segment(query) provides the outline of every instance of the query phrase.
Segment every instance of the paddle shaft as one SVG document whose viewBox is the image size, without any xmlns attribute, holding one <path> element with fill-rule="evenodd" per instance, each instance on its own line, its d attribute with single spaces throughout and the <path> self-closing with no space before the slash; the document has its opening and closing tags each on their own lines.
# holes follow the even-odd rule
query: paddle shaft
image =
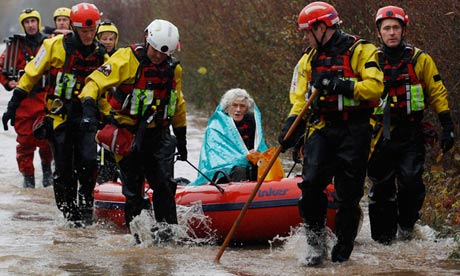
<svg viewBox="0 0 460 276">
<path fill-rule="evenodd" d="M 263 173 L 258 181 L 251 194 L 229 232 L 226 237 L 217 254 L 215 258 L 215 262 L 219 263 L 220 259 L 222 255 L 229 243 L 244 216 L 249 208 L 259 189 L 282 150 L 282 146 L 280 145 L 271 159 L 268 165 L 265 169 Z M 312 94 L 293 123 L 284 137 L 283 140 L 285 140 L 289 138 L 295 130 L 315 98 L 317 97 L 318 91 L 317 89 L 313 89 L 313 93 Z"/>
</svg>

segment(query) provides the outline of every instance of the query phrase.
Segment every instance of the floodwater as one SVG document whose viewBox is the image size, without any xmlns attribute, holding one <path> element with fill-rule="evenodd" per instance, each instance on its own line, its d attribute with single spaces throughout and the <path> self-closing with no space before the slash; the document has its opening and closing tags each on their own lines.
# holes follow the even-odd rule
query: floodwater
<svg viewBox="0 0 460 276">
<path fill-rule="evenodd" d="M 18 172 L 15 157 L 15 132 L 11 130 L 0 132 L 0 275 L 178 275 L 262 275 L 270 276 L 295 275 L 397 275 L 401 276 L 424 275 L 460 275 L 460 261 L 450 261 L 448 257 L 454 247 L 459 245 L 452 239 L 437 238 L 435 232 L 426 226 L 416 226 L 416 239 L 408 242 L 397 241 L 392 246 L 384 246 L 371 241 L 364 199 L 363 200 L 364 220 L 353 252 L 349 261 L 342 264 L 332 263 L 328 258 L 323 265 L 315 268 L 305 267 L 302 260 L 307 251 L 304 235 L 295 231 L 288 237 L 274 242 L 272 247 L 266 245 L 246 247 L 227 247 L 218 264 L 213 261 L 220 247 L 218 244 L 189 243 L 161 243 L 147 242 L 137 245 L 131 235 L 109 224 L 99 223 L 83 228 L 73 228 L 68 225 L 55 205 L 52 188 L 44 188 L 40 185 L 34 190 L 22 189 L 22 178 Z M 188 135 L 189 161 L 196 165 L 206 122 L 206 117 L 189 110 Z M 176 177 L 195 178 L 197 173 L 191 166 L 184 162 L 176 162 Z M 11 94 L 1 89 L 0 94 L 0 112 L 2 113 Z M 42 180 L 39 168 L 36 173 L 37 180 Z M 36 168 L 40 161 L 35 158 Z"/>
</svg>

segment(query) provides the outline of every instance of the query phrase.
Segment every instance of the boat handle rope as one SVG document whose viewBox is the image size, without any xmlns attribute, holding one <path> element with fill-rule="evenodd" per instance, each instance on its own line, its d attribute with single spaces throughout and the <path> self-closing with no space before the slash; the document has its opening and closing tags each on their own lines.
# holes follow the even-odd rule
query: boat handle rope
<svg viewBox="0 0 460 276">
<path fill-rule="evenodd" d="M 189 161 L 187 160 L 183 160 L 187 163 L 199 173 L 210 182 L 210 184 L 214 186 L 223 194 L 224 194 L 225 190 L 213 181 Z M 179 153 L 174 154 L 177 155 L 179 155 Z"/>
<path fill-rule="evenodd" d="M 297 162 L 294 161 L 294 163 L 286 177 L 286 178 L 290 178 L 289 177 L 294 169 L 297 163 Z"/>
</svg>

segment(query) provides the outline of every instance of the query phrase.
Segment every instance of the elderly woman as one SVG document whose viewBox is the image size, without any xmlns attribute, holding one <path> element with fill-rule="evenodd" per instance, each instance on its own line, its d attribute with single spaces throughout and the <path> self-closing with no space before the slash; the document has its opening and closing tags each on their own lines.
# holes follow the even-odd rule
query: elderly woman
<svg viewBox="0 0 460 276">
<path fill-rule="evenodd" d="M 248 153 L 256 151 L 261 152 L 267 150 L 267 146 L 264 141 L 262 128 L 260 111 L 255 104 L 253 99 L 245 89 L 235 88 L 227 91 L 223 96 L 220 103 L 212 115 L 209 120 L 200 154 L 199 168 L 200 172 L 204 174 L 211 180 L 217 171 L 221 171 L 230 176 L 232 181 L 253 180 L 257 179 L 257 170 L 253 165 L 249 163 L 246 157 Z M 188 185 L 200 185 L 205 184 L 209 181 L 199 173 L 197 179 Z"/>
</svg>

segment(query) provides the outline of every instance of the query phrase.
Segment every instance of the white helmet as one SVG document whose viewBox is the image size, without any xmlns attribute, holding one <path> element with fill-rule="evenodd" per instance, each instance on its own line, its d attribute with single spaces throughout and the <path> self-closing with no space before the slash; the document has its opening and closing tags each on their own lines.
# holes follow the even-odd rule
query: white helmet
<svg viewBox="0 0 460 276">
<path fill-rule="evenodd" d="M 179 47 L 179 35 L 178 28 L 170 22 L 165 20 L 158 19 L 153 21 L 149 24 L 145 30 L 146 34 L 146 41 L 156 50 L 169 55 L 173 54 L 175 50 Z"/>
</svg>

